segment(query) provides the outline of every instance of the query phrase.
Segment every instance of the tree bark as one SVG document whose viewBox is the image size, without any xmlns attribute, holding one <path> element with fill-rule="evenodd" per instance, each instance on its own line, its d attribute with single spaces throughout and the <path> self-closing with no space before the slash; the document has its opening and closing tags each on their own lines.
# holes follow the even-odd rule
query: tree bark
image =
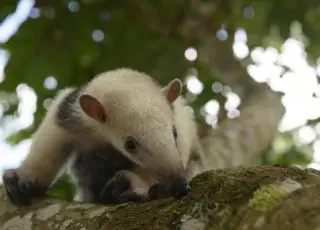
<svg viewBox="0 0 320 230">
<path fill-rule="evenodd" d="M 180 229 L 184 230 L 203 229 L 221 230 L 226 229 L 255 229 L 259 230 L 276 229 L 291 229 L 304 230 L 317 229 L 320 225 L 320 199 L 318 193 L 320 186 L 320 172 L 313 170 L 303 170 L 296 167 L 276 166 L 258 166 L 249 168 L 224 169 L 213 171 L 208 171 L 197 176 L 192 180 L 190 193 L 180 201 L 169 198 L 161 199 L 146 203 L 140 204 L 129 203 L 116 206 L 109 206 L 75 203 L 69 203 L 59 200 L 49 199 L 39 200 L 29 207 L 19 208 L 12 205 L 7 201 L 2 189 L 0 189 L 0 229 L 49 229 L 106 229 L 110 230 L 117 229 L 162 229 Z"/>
</svg>

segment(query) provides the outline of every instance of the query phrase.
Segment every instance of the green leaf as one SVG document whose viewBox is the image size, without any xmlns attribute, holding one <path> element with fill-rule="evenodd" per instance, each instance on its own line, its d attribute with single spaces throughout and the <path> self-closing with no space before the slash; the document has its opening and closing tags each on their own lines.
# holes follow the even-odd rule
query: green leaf
<svg viewBox="0 0 320 230">
<path fill-rule="evenodd" d="M 72 201 L 75 193 L 75 188 L 70 178 L 67 174 L 65 174 L 59 178 L 49 190 L 48 192 L 47 192 L 49 196 L 55 197 L 61 199 L 69 201 Z"/>
</svg>

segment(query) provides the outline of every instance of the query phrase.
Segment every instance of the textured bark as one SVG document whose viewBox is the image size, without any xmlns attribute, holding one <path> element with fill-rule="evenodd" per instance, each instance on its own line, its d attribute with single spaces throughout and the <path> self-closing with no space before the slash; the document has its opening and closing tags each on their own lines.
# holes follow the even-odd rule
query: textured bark
<svg viewBox="0 0 320 230">
<path fill-rule="evenodd" d="M 63 201 L 49 199 L 37 201 L 33 206 L 20 209 L 9 204 L 4 195 L 0 188 L 0 229 L 49 229 L 106 229 L 110 230 L 117 229 L 162 229 L 181 229 L 185 230 L 200 229 L 210 229 L 214 230 L 223 229 L 256 229 L 260 230 L 275 229 L 292 229 L 303 230 L 318 229 L 320 225 L 320 200 L 318 193 L 320 186 L 320 171 L 303 170 L 295 167 L 273 166 L 258 166 L 249 168 L 224 169 L 202 173 L 193 179 L 191 184 L 192 188 L 190 193 L 184 198 L 180 200 L 174 200 L 173 198 L 161 199 L 142 204 L 127 204 L 116 206 L 98 206 L 87 204 L 68 203 Z"/>
</svg>

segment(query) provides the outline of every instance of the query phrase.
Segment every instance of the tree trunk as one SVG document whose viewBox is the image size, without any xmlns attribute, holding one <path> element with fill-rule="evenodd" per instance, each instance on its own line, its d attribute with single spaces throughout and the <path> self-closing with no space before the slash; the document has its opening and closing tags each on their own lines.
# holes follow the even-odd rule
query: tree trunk
<svg viewBox="0 0 320 230">
<path fill-rule="evenodd" d="M 170 229 L 192 230 L 210 229 L 214 230 L 225 229 L 255 229 L 259 230 L 280 229 L 288 229 L 307 230 L 320 228 L 320 201 L 318 193 L 320 186 L 320 172 L 313 170 L 303 170 L 295 167 L 275 166 L 258 166 L 245 169 L 245 168 L 224 169 L 213 171 L 208 171 L 197 176 L 191 181 L 191 192 L 181 200 L 175 200 L 171 198 L 161 199 L 142 204 L 135 204 L 131 203 L 115 206 L 105 206 L 88 204 L 72 203 L 51 199 L 39 200 L 31 207 L 18 208 L 10 204 L 6 199 L 2 189 L 0 189 L 0 229 L 98 229 L 105 229 L 109 230 L 118 229 L 157 229 L 161 230 Z"/>
<path fill-rule="evenodd" d="M 257 90 L 252 95 L 252 99 L 245 102 L 241 111 L 240 116 L 234 119 L 224 121 L 217 130 L 210 130 L 201 141 L 206 157 L 207 169 L 216 169 L 244 165 L 244 166 L 257 165 L 262 163 L 262 158 L 274 136 L 278 130 L 278 124 L 284 112 L 284 109 L 279 96 L 276 92 L 272 92 L 269 88 L 260 85 Z"/>
</svg>

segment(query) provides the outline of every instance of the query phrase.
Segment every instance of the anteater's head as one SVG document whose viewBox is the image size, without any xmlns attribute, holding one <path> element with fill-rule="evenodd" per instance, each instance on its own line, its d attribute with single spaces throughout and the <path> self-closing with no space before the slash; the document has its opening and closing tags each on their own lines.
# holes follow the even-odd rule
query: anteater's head
<svg viewBox="0 0 320 230">
<path fill-rule="evenodd" d="M 184 196 L 188 190 L 187 175 L 182 160 L 179 148 L 177 132 L 174 117 L 174 112 L 173 104 L 180 95 L 182 88 L 182 82 L 178 79 L 172 80 L 166 87 L 162 88 L 158 87 L 155 83 L 141 76 L 141 79 L 137 77 L 135 82 L 119 84 L 116 80 L 109 84 L 114 84 L 114 89 L 110 90 L 99 97 L 95 97 L 93 93 L 81 95 L 79 102 L 81 108 L 89 117 L 93 118 L 98 126 L 102 127 L 100 133 L 105 137 L 105 141 L 109 142 L 127 157 L 140 166 L 151 172 L 160 183 L 164 184 L 168 193 L 177 198 Z"/>
</svg>

